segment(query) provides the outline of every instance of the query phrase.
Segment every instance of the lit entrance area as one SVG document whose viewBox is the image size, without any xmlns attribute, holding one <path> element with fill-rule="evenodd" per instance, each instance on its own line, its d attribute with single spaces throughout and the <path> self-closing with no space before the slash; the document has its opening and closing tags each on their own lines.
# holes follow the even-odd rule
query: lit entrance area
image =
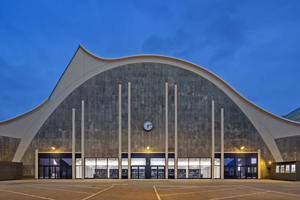
<svg viewBox="0 0 300 200">
<path fill-rule="evenodd" d="M 72 154 L 70 153 L 39 153 L 38 156 L 38 175 L 39 179 L 71 179 L 72 177 Z M 81 154 L 75 154 L 75 157 L 80 159 L 81 158 Z"/>
<path fill-rule="evenodd" d="M 224 156 L 224 178 L 227 179 L 257 179 L 257 153 L 225 153 Z M 220 159 L 220 154 L 215 154 L 216 158 L 216 160 Z M 215 175 L 220 173 L 215 171 Z"/>
<path fill-rule="evenodd" d="M 166 178 L 165 161 L 165 154 L 163 153 L 132 153 L 131 156 L 131 179 L 164 179 Z M 122 155 L 122 179 L 127 179 L 128 177 L 128 156 L 125 152 Z M 174 179 L 174 154 L 170 153 L 169 152 L 168 166 L 169 164 L 168 171 L 168 178 L 173 179 Z"/>
</svg>

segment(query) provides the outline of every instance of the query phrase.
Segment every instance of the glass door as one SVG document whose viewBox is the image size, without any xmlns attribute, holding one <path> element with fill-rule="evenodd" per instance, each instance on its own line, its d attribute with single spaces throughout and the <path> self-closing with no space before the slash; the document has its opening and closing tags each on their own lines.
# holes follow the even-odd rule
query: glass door
<svg viewBox="0 0 300 200">
<path fill-rule="evenodd" d="M 151 167 L 151 179 L 157 179 L 157 173 L 158 175 L 157 171 L 157 167 Z"/>
<path fill-rule="evenodd" d="M 131 178 L 134 179 L 138 179 L 139 178 L 138 173 L 138 167 L 132 167 L 131 172 Z"/>
<path fill-rule="evenodd" d="M 139 170 L 139 179 L 145 179 L 145 167 L 141 167 L 140 165 Z"/>
<path fill-rule="evenodd" d="M 165 171 L 164 167 L 158 167 L 158 179 L 164 179 L 165 177 Z"/>
</svg>

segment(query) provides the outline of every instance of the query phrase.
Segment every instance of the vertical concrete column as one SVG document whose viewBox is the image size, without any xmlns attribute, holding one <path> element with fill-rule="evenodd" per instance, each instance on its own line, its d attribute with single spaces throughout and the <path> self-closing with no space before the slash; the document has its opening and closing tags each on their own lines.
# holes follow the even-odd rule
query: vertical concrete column
<svg viewBox="0 0 300 200">
<path fill-rule="evenodd" d="M 131 84 L 132 83 L 128 82 L 128 179 L 131 179 Z"/>
<path fill-rule="evenodd" d="M 72 111 L 72 179 L 75 179 L 75 108 L 73 108 Z"/>
<path fill-rule="evenodd" d="M 38 149 L 35 149 L 35 179 L 38 179 Z"/>
<path fill-rule="evenodd" d="M 177 117 L 178 119 L 177 112 L 177 85 L 175 85 L 174 92 L 174 97 L 175 114 L 174 119 L 175 117 L 175 143 L 174 160 L 174 173 L 175 177 L 173 178 L 177 179 L 177 175 L 178 161 L 178 141 L 177 124 Z"/>
<path fill-rule="evenodd" d="M 261 151 L 262 150 L 258 149 L 258 157 L 257 164 L 258 168 L 257 171 L 258 179 L 261 179 Z"/>
<path fill-rule="evenodd" d="M 221 112 L 221 179 L 224 179 L 224 110 L 222 107 Z"/>
<path fill-rule="evenodd" d="M 122 177 L 122 155 L 121 151 L 122 153 L 121 145 L 122 141 L 121 128 L 122 128 L 121 123 L 122 123 L 121 118 L 121 106 L 122 108 L 121 99 L 121 92 L 122 86 L 123 85 L 119 84 L 119 163 L 118 161 L 119 167 L 118 166 L 119 170 L 119 179 L 123 178 Z"/>
<path fill-rule="evenodd" d="M 85 173 L 85 145 L 84 146 L 85 142 L 84 125 L 85 121 L 84 120 L 84 100 L 82 100 L 81 110 L 82 108 L 81 117 L 81 179 L 84 179 Z"/>
<path fill-rule="evenodd" d="M 214 175 L 215 171 L 214 168 L 215 152 L 215 122 L 214 107 L 214 101 L 212 101 L 212 108 L 211 106 L 212 112 L 212 122 L 211 120 L 212 126 L 212 156 L 211 154 L 212 158 L 212 164 L 211 162 L 212 169 L 212 173 L 211 178 L 214 179 Z"/>
<path fill-rule="evenodd" d="M 168 84 L 166 81 L 165 86 L 165 179 L 168 179 Z"/>
</svg>

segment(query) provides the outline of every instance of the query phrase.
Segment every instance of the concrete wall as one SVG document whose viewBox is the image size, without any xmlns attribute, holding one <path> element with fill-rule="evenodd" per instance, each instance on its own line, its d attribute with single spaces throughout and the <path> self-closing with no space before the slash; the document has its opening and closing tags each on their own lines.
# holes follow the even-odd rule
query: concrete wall
<svg viewBox="0 0 300 200">
<path fill-rule="evenodd" d="M 181 68 L 165 64 L 151 63 L 136 63 L 122 66 L 109 70 L 97 75 L 85 82 L 72 92 L 54 111 L 39 130 L 26 151 L 22 159 L 24 163 L 24 176 L 34 176 L 34 150 L 37 149 L 41 152 L 51 152 L 52 145 L 56 148 L 55 152 L 71 152 L 71 126 L 72 108 L 76 108 L 76 152 L 80 152 L 80 125 L 81 101 L 85 100 L 85 157 L 118 157 L 118 85 L 122 83 L 122 151 L 127 152 L 127 120 L 128 92 L 127 85 L 130 81 L 132 86 L 131 123 L 131 152 L 145 152 L 147 146 L 150 146 L 152 152 L 165 152 L 165 82 L 169 83 L 169 117 L 168 127 L 169 131 L 169 152 L 174 152 L 174 85 L 178 84 L 178 157 L 211 157 L 211 101 L 215 100 L 215 107 L 216 151 L 220 151 L 220 110 L 224 107 L 225 117 L 225 152 L 238 152 L 241 145 L 245 147 L 244 152 L 256 152 L 260 148 L 262 152 L 262 165 L 265 166 L 265 162 L 275 161 L 259 133 L 242 111 L 223 91 L 206 79 L 194 73 Z M 143 130 L 142 125 L 145 120 L 151 120 L 155 127 L 149 133 Z M 261 177 L 267 177 L 267 173 L 263 173 Z"/>
<path fill-rule="evenodd" d="M 281 154 L 284 161 L 300 161 L 300 136 L 294 136 L 292 137 L 287 137 L 275 139 L 275 141 L 279 149 Z"/>
<path fill-rule="evenodd" d="M 0 161 L 7 161 L 11 162 L 16 151 L 21 140 L 22 139 L 12 138 L 10 137 L 0 136 Z"/>
<path fill-rule="evenodd" d="M 8 162 L 0 161 L 0 181 L 3 180 L 14 180 L 21 179 L 23 178 L 22 173 L 22 163 Z"/>
</svg>

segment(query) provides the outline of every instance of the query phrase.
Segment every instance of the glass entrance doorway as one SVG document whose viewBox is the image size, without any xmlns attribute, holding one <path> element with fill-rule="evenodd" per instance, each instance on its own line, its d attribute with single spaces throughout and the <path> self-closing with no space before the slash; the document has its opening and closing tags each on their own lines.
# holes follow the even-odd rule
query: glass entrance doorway
<svg viewBox="0 0 300 200">
<path fill-rule="evenodd" d="M 151 166 L 151 179 L 164 179 L 165 177 L 165 167 L 153 166 L 155 167 Z"/>
<path fill-rule="evenodd" d="M 131 167 L 131 178 L 134 179 L 145 179 L 145 167 L 143 166 L 133 166 L 135 167 Z"/>
</svg>

